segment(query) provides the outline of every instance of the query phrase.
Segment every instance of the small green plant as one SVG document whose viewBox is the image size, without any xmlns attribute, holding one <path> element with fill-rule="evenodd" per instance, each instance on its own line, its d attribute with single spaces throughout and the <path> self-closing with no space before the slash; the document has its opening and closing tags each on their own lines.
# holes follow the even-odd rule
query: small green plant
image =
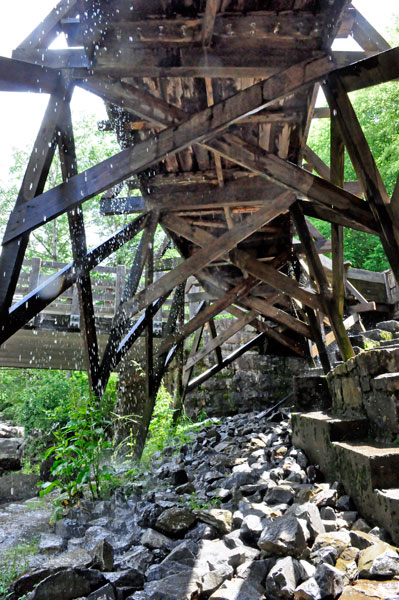
<svg viewBox="0 0 399 600">
<path fill-rule="evenodd" d="M 1 600 L 5 600 L 9 597 L 11 584 L 28 568 L 30 559 L 34 555 L 38 552 L 38 546 L 36 541 L 32 541 L 31 543 L 21 543 L 12 548 L 5 550 L 0 556 L 0 596 Z"/>
<path fill-rule="evenodd" d="M 393 338 L 393 334 L 390 332 L 383 330 L 380 332 L 380 336 L 382 340 L 392 340 Z"/>
<path fill-rule="evenodd" d="M 55 444 L 47 450 L 45 457 L 54 456 L 54 462 L 51 469 L 51 474 L 55 477 L 54 481 L 41 483 L 41 497 L 55 489 L 59 492 L 56 502 L 59 506 L 73 503 L 84 495 L 85 490 L 89 491 L 93 499 L 101 497 L 114 479 L 114 474 L 111 466 L 103 461 L 104 457 L 110 450 L 112 446 L 109 439 L 110 419 L 108 414 L 104 412 L 102 405 L 94 398 L 81 398 L 75 405 L 70 407 L 69 421 L 62 427 L 54 432 Z"/>
<path fill-rule="evenodd" d="M 380 342 L 372 340 L 368 338 L 364 338 L 364 349 L 367 350 L 379 347 L 380 346 Z"/>
</svg>

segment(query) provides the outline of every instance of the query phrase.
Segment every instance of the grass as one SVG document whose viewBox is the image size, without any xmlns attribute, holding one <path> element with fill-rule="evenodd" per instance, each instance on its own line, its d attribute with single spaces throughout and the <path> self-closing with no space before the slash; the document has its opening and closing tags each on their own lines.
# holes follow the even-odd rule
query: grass
<svg viewBox="0 0 399 600">
<path fill-rule="evenodd" d="M 11 584 L 22 575 L 29 565 L 29 561 L 34 555 L 38 553 L 38 545 L 36 540 L 29 543 L 21 543 L 12 548 L 8 549 L 2 554 L 0 556 L 0 600 L 5 600 L 9 597 Z"/>
</svg>

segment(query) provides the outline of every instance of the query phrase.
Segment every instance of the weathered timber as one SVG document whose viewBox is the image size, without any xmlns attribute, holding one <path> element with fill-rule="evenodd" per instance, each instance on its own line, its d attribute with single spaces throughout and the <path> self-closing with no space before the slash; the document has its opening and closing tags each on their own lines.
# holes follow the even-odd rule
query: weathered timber
<svg viewBox="0 0 399 600">
<path fill-rule="evenodd" d="M 244 327 L 255 319 L 256 315 L 255 311 L 250 311 L 232 323 L 232 325 L 225 330 L 216 337 L 215 337 L 207 344 L 195 355 L 187 360 L 186 368 L 193 366 L 217 348 L 219 347 Z M 219 364 L 222 362 L 218 359 Z"/>
<path fill-rule="evenodd" d="M 300 63 L 225 100 L 194 115 L 176 127 L 167 129 L 158 135 L 127 149 L 72 178 L 68 182 L 54 188 L 38 197 L 22 210 L 15 211 L 8 223 L 4 240 L 6 242 L 51 220 L 80 203 L 85 201 L 125 179 L 155 164 L 164 158 L 180 151 L 195 142 L 201 142 L 216 135 L 235 121 L 247 114 L 261 110 L 271 103 L 315 81 L 333 69 L 334 62 L 323 56 Z"/>
<path fill-rule="evenodd" d="M 208 326 L 211 337 L 213 340 L 217 338 L 217 332 L 215 323 L 213 318 L 211 318 L 208 322 Z M 221 350 L 220 345 L 216 345 L 216 346 L 217 347 L 213 348 L 217 362 L 220 364 L 222 362 L 223 358 Z"/>
<path fill-rule="evenodd" d="M 328 84 L 323 86 L 330 106 L 335 113 L 343 139 L 372 213 L 378 226 L 382 243 L 391 267 L 396 278 L 399 279 L 399 240 L 398 223 L 393 223 L 394 214 L 390 209 L 390 200 L 366 139 L 350 101 L 339 77 L 335 76 L 328 79 Z"/>
<path fill-rule="evenodd" d="M 362 222 L 367 221 L 371 226 L 374 220 L 366 203 L 355 196 L 330 183 L 326 180 L 313 175 L 300 167 L 280 158 L 276 155 L 254 146 L 237 137 L 230 134 L 226 134 L 211 142 L 209 146 L 216 150 L 225 157 L 278 184 L 290 191 L 302 194 L 306 197 L 317 202 L 330 207 L 331 205 L 344 213 L 348 210 Z"/>
<path fill-rule="evenodd" d="M 363 16 L 360 12 L 356 10 L 351 33 L 356 42 L 366 51 L 382 52 L 390 49 L 390 45 L 388 43 L 377 31 Z"/>
<path fill-rule="evenodd" d="M 354 352 L 336 305 L 330 288 L 329 283 L 318 254 L 315 248 L 299 205 L 296 204 L 291 207 L 291 211 L 297 231 L 305 250 L 311 272 L 319 287 L 321 297 L 323 299 L 322 304 L 329 319 L 343 360 L 345 361 L 354 356 Z"/>
<path fill-rule="evenodd" d="M 257 283 L 253 278 L 248 278 L 228 291 L 211 305 L 207 306 L 202 306 L 200 311 L 187 323 L 183 326 L 181 330 L 164 339 L 157 353 L 161 355 L 169 351 L 171 347 L 180 342 L 206 323 L 212 318 L 218 315 L 244 295 Z"/>
<path fill-rule="evenodd" d="M 330 361 L 326 347 L 327 344 L 325 342 L 321 330 L 319 321 L 315 313 L 311 308 L 307 308 L 305 311 L 309 321 L 309 325 L 312 332 L 313 338 L 316 344 L 312 348 L 312 356 L 315 357 L 318 355 L 324 372 L 326 375 L 331 369 Z M 335 339 L 334 335 L 332 339 Z"/>
<path fill-rule="evenodd" d="M 77 277 L 87 274 L 101 262 L 115 252 L 144 228 L 148 215 L 141 215 L 133 221 L 122 228 L 115 234 L 88 252 L 82 266 L 79 271 L 74 263 L 70 263 L 39 286 L 11 307 L 6 322 L 2 326 L 0 333 L 0 345 L 22 327 L 76 282 Z"/>
<path fill-rule="evenodd" d="M 4 57 L 0 57 L 0 92 L 28 92 L 54 94 L 61 88 L 61 78 L 58 72 L 53 70 L 36 65 L 23 62 L 24 61 Z"/>
<path fill-rule="evenodd" d="M 333 300 L 340 319 L 342 320 L 344 315 L 344 253 L 343 230 L 341 225 L 331 224 L 331 231 L 332 253 L 332 278 Z M 331 124 L 331 139 L 330 146 L 331 166 L 330 179 L 333 184 L 343 187 L 344 176 L 345 149 L 335 116 L 332 117 Z"/>
<path fill-rule="evenodd" d="M 219 9 L 220 4 L 220 0 L 206 0 L 206 4 L 205 13 L 203 18 L 202 33 L 201 31 L 202 45 L 205 46 L 210 46 L 212 41 L 212 37 L 217 13 Z"/>
<path fill-rule="evenodd" d="M 61 30 L 60 21 L 64 18 L 79 10 L 79 0 L 61 0 L 51 11 L 47 16 L 29 35 L 18 47 L 30 49 L 39 48 L 43 49 L 49 46 Z"/>
<path fill-rule="evenodd" d="M 355 64 L 342 68 L 339 73 L 342 82 L 347 92 L 349 92 L 381 84 L 399 78 L 399 48 L 397 47 L 367 58 Z"/>
<path fill-rule="evenodd" d="M 78 278 L 76 282 L 79 303 L 81 328 L 90 388 L 94 393 L 97 388 L 99 369 L 99 353 L 94 313 L 92 289 L 90 274 L 85 274 Z M 72 124 L 72 118 L 69 105 L 65 109 L 64 121 L 60 127 L 59 152 L 63 180 L 66 181 L 77 173 L 77 165 L 75 145 Z M 81 272 L 87 253 L 87 247 L 83 213 L 81 207 L 77 207 L 68 213 L 68 219 L 73 259 L 78 271 Z"/>
<path fill-rule="evenodd" d="M 281 273 L 277 270 L 251 256 L 247 253 L 241 250 L 236 249 L 230 252 L 229 257 L 232 263 L 249 273 L 253 276 L 262 281 L 271 285 L 276 289 L 292 297 L 305 304 L 314 308 L 320 308 L 322 304 L 320 296 L 305 289 L 300 287 L 298 283 L 293 279 Z"/>
<path fill-rule="evenodd" d="M 68 91 L 64 88 L 64 100 L 56 96 L 51 96 L 40 128 L 35 142 L 16 202 L 15 206 L 11 214 L 10 219 L 20 211 L 24 212 L 25 208 L 34 197 L 42 193 L 45 185 L 56 147 L 58 129 L 63 121 L 64 113 L 70 99 L 71 87 Z M 6 315 L 10 306 L 29 239 L 29 234 L 25 233 L 2 249 L 0 260 L 0 271 L 2 275 L 0 279 L 0 315 Z"/>
</svg>

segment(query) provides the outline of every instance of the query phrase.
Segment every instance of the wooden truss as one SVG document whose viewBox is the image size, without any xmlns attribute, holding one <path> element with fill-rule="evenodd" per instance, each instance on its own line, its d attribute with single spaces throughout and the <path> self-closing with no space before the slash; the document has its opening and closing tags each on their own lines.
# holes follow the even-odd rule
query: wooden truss
<svg viewBox="0 0 399 600">
<path fill-rule="evenodd" d="M 395 278 L 399 279 L 399 216 L 386 190 L 349 98 L 348 92 L 399 78 L 399 48 L 391 48 L 347 0 L 321 1 L 316 11 L 312 1 L 271 0 L 265 9 L 261 0 L 251 0 L 251 14 L 243 14 L 237 1 L 194 0 L 190 15 L 184 2 L 177 2 L 173 15 L 160 0 L 137 0 L 132 12 L 124 0 L 87 2 L 63 0 L 15 51 L 12 59 L 0 58 L 0 91 L 25 91 L 50 94 L 49 103 L 20 190 L 6 228 L 0 260 L 0 344 L 7 340 L 71 285 L 77 284 L 87 365 L 93 392 L 102 396 L 111 373 L 141 335 L 145 333 L 148 401 L 144 423 L 147 429 L 161 378 L 174 358 L 184 363 L 183 341 L 194 335 L 180 382 L 180 402 L 185 394 L 265 339 L 280 350 L 298 356 L 319 355 L 325 371 L 331 367 L 325 344 L 334 338 L 344 361 L 354 355 L 346 330 L 354 321 L 345 317 L 344 293 L 349 284 L 363 310 L 368 301 L 346 278 L 343 260 L 342 227 L 351 227 L 380 237 Z M 110 116 L 109 127 L 124 131 L 123 151 L 81 173 L 76 162 L 69 101 L 76 85 L 104 99 Z M 74 261 L 13 305 L 12 301 L 31 232 L 66 212 L 68 216 Z M 90 271 L 143 230 L 103 356 L 99 354 L 90 280 Z M 83 216 L 84 202 L 102 193 L 101 214 L 136 213 L 133 221 L 97 247 L 88 251 Z M 185 260 L 159 279 L 154 278 L 153 236 L 158 225 L 168 233 L 161 254 L 172 240 Z M 312 117 L 331 117 L 331 169 L 305 144 Z M 193 275 L 205 291 L 198 312 L 187 321 L 184 314 L 184 288 Z M 152 332 L 154 316 L 172 294 L 172 305 L 161 343 L 155 349 Z M 258 335 L 226 357 L 220 347 L 245 327 L 252 327 Z M 64 183 L 44 192 L 48 172 L 58 146 Z M 353 53 L 331 52 L 332 39 L 352 35 L 364 51 Z M 120 198 L 112 191 L 117 184 L 134 178 L 143 195 Z M 306 217 L 317 217 L 332 224 L 331 244 L 321 236 Z M 357 174 L 358 182 L 343 182 L 343 164 L 345 147 Z M 217 364 L 192 379 L 194 366 L 213 353 Z M 318 84 L 322 83 L 330 109 L 314 109 Z M 229 328 L 219 332 L 213 319 L 225 311 L 233 317 Z M 66 33 L 69 49 L 53 50 L 48 48 L 60 32 Z M 332 251 L 331 278 L 327 272 L 322 253 Z M 210 338 L 200 347 L 205 325 L 209 328 Z M 332 331 L 325 336 L 319 324 L 324 321 Z M 119 107 L 120 124 L 115 121 L 115 107 Z M 139 285 L 144 272 L 145 286 Z"/>
</svg>

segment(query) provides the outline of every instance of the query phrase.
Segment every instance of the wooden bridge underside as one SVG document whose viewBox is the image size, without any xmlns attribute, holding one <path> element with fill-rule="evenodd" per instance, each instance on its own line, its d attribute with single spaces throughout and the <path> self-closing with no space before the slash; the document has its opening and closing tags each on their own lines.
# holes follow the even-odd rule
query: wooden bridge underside
<svg viewBox="0 0 399 600">
<path fill-rule="evenodd" d="M 342 227 L 350 227 L 380 237 L 394 277 L 399 278 L 398 186 L 389 198 L 347 93 L 399 78 L 399 48 L 391 48 L 347 0 L 137 0 L 133 3 L 122 0 L 63 0 L 14 52 L 12 59 L 0 58 L 0 90 L 49 93 L 48 107 L 5 233 L 0 263 L 0 345 L 8 340 L 72 285 L 77 286 L 86 359 L 92 389 L 101 396 L 112 372 L 140 336 L 146 331 L 147 384 L 150 408 L 163 375 L 175 355 L 182 361 L 184 340 L 194 334 L 191 353 L 186 362 L 183 380 L 186 390 L 194 387 L 266 338 L 274 348 L 302 357 L 318 354 L 325 370 L 330 368 L 323 326 L 336 341 L 344 361 L 354 354 L 346 331 L 359 311 L 373 307 L 352 284 L 352 316 L 348 318 L 344 289 L 347 284 L 343 259 Z M 80 174 L 77 167 L 69 103 L 76 85 L 105 100 L 109 117 L 107 125 L 115 130 L 123 151 Z M 13 305 L 13 299 L 31 231 L 64 213 L 68 214 L 74 260 Z M 93 303 L 91 271 L 140 232 L 144 231 L 109 332 L 105 349 L 100 356 Z M 88 250 L 81 204 L 103 192 L 101 214 L 134 213 L 131 223 L 94 249 Z M 159 223 L 185 260 L 154 281 L 152 239 Z M 219 349 L 228 334 L 216 334 L 213 319 L 226 310 L 233 316 L 230 335 L 250 323 L 258 335 L 233 355 L 224 358 Z M 306 145 L 311 118 L 331 116 L 331 169 L 326 166 Z M 332 270 L 330 278 L 319 254 L 331 249 L 306 218 L 315 217 L 331 223 Z M 184 317 L 184 293 L 196 279 L 207 294 L 193 318 Z M 153 317 L 168 298 L 173 299 L 163 338 L 155 353 L 153 342 Z M 44 193 L 47 174 L 57 147 L 60 154 L 64 183 Z M 213 351 L 218 362 L 203 375 L 190 380 L 194 364 Z M 334 39 L 352 36 L 361 48 L 356 53 L 330 50 Z M 357 174 L 358 182 L 343 182 L 345 147 Z M 141 197 L 119 198 L 119 183 L 141 190 Z M 68 50 L 48 49 L 60 31 L 67 35 Z M 321 84 L 331 109 L 315 109 L 316 94 Z M 200 350 L 201 333 L 208 323 L 214 337 Z M 138 286 L 143 272 L 146 286 Z"/>
</svg>

